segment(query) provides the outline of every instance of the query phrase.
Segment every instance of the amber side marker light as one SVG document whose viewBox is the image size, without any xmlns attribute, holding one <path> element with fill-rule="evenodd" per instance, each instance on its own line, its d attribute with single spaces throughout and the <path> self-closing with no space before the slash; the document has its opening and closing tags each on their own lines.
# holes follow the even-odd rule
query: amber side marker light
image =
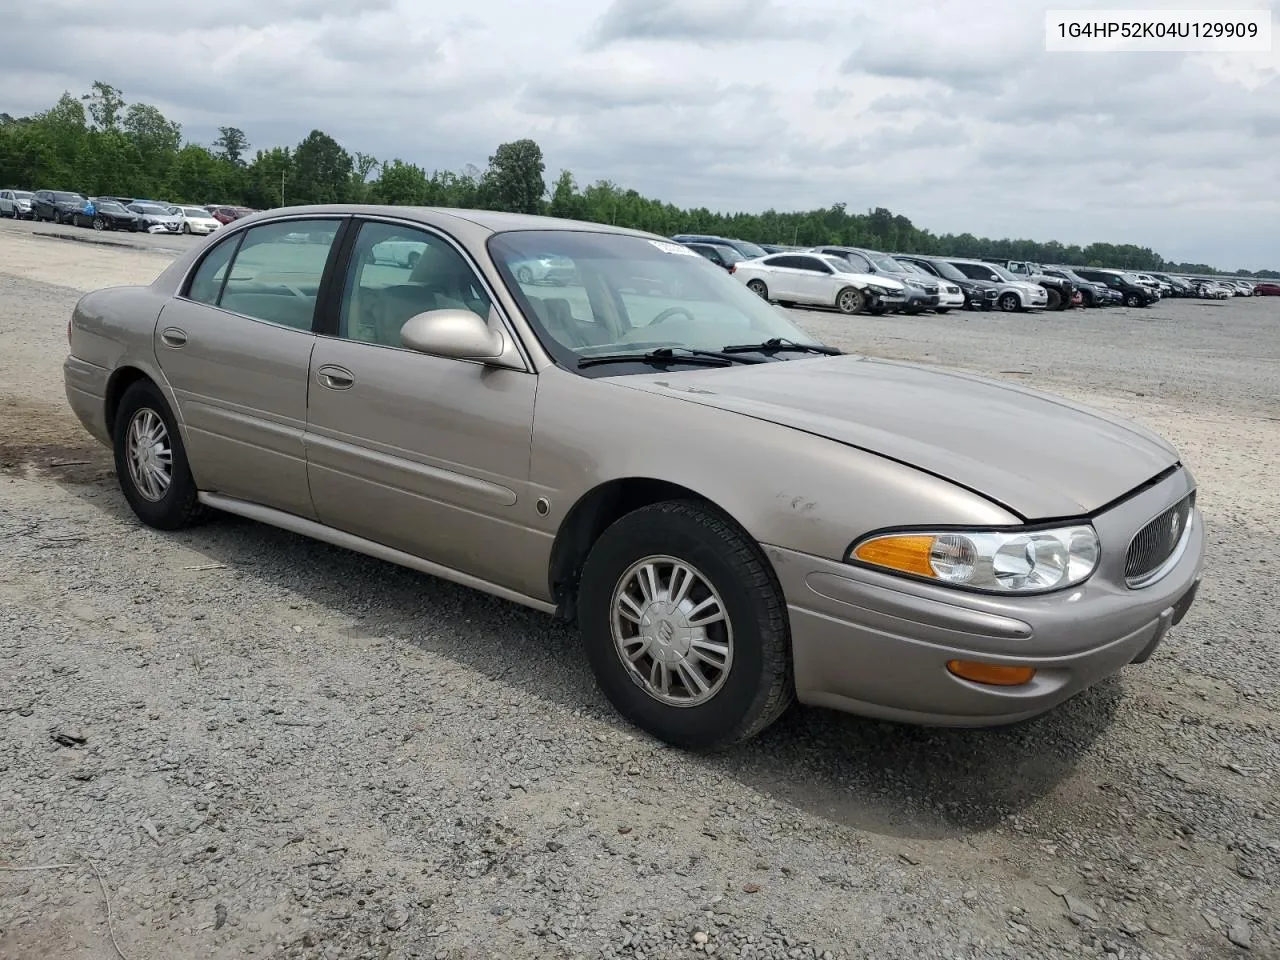
<svg viewBox="0 0 1280 960">
<path fill-rule="evenodd" d="M 1030 682 L 1037 672 L 1033 667 L 995 664 L 961 660 L 951 660 L 946 663 L 948 671 L 958 677 L 980 684 L 998 686 L 1019 686 Z"/>
</svg>

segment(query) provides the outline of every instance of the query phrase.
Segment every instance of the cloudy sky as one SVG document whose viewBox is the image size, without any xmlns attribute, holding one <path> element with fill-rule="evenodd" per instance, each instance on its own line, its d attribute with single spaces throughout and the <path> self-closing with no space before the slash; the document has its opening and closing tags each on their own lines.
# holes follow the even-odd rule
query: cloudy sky
<svg viewBox="0 0 1280 960">
<path fill-rule="evenodd" d="M 744 210 L 811 208 L 844 201 L 853 210 L 883 205 L 933 230 L 1087 243 L 1094 240 L 1147 244 L 1171 259 L 1208 262 L 1226 269 L 1280 267 L 1280 50 L 1260 54 L 1046 53 L 1043 11 L 1065 7 L 1280 9 L 1280 0 L 1046 3 L 1036 0 L 491 0 L 449 4 L 436 0 L 43 0 L 14 5 L 3 17 L 0 109 L 19 115 L 46 108 L 65 90 L 81 93 L 97 78 L 123 89 L 127 99 L 156 103 L 194 140 L 210 142 L 221 124 L 242 127 L 255 147 L 295 143 L 316 126 L 352 149 L 438 168 L 484 167 L 494 145 L 530 136 L 545 150 L 549 180 L 566 167 L 582 182 L 604 178 L 680 204 Z"/>
</svg>

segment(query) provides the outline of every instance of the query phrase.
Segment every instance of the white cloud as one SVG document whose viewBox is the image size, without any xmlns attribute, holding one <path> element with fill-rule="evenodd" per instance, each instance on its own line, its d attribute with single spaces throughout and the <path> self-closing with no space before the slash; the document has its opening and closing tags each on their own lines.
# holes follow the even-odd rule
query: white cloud
<svg viewBox="0 0 1280 960">
<path fill-rule="evenodd" d="M 452 18 L 413 0 L 374 0 L 356 5 L 328 0 L 231 0 L 215 5 L 193 0 L 42 0 L 6 14 L 0 110 L 18 114 L 44 109 L 66 88 L 77 94 L 99 79 L 122 88 L 128 99 L 156 103 L 194 138 L 211 141 L 220 125 L 240 126 L 255 146 L 295 143 L 316 127 L 353 149 L 442 169 L 483 164 L 498 143 L 530 135 L 543 146 L 550 176 L 567 167 L 583 182 L 605 178 L 676 203 L 726 209 L 886 206 L 933 230 L 1080 242 L 1136 242 L 1171 256 L 1237 267 L 1280 266 L 1280 235 L 1273 229 L 1280 190 L 1273 159 L 1280 147 L 1280 55 L 1081 54 L 1044 52 L 1043 0 L 922 0 L 905 9 L 868 0 L 679 0 L 545 0 L 537 5 L 501 0 L 459 8 Z M 1129 7 L 1172 4 L 1126 0 Z"/>
</svg>

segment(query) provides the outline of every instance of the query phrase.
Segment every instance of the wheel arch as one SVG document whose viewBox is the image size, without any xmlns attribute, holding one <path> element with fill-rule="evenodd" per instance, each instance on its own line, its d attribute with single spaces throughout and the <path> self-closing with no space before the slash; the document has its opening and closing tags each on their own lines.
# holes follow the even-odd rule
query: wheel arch
<svg viewBox="0 0 1280 960">
<path fill-rule="evenodd" d="M 585 492 L 567 512 L 555 536 L 548 565 L 548 586 L 559 618 L 569 621 L 575 620 L 577 587 L 582 568 L 592 547 L 607 528 L 621 517 L 654 503 L 683 500 L 701 503 L 721 513 L 754 542 L 742 523 L 711 498 L 682 484 L 650 477 L 630 476 L 605 481 Z"/>
<path fill-rule="evenodd" d="M 132 365 L 124 365 L 113 371 L 108 379 L 104 399 L 104 420 L 108 436 L 114 436 L 116 415 L 125 392 L 135 383 L 141 381 L 148 381 L 163 390 L 150 375 L 140 368 Z"/>
</svg>

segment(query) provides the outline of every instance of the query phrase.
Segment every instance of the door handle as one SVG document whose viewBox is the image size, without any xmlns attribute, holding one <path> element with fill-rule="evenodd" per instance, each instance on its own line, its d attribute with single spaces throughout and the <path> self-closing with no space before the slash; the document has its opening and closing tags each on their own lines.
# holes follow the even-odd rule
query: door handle
<svg viewBox="0 0 1280 960">
<path fill-rule="evenodd" d="M 317 378 L 321 385 L 337 390 L 349 389 L 354 383 L 354 378 L 350 371 L 335 365 L 324 365 L 317 370 Z"/>
<path fill-rule="evenodd" d="M 174 327 L 168 327 L 161 332 L 160 339 L 165 345 L 176 348 L 180 347 L 186 344 L 188 339 L 187 334 L 181 329 Z"/>
</svg>

